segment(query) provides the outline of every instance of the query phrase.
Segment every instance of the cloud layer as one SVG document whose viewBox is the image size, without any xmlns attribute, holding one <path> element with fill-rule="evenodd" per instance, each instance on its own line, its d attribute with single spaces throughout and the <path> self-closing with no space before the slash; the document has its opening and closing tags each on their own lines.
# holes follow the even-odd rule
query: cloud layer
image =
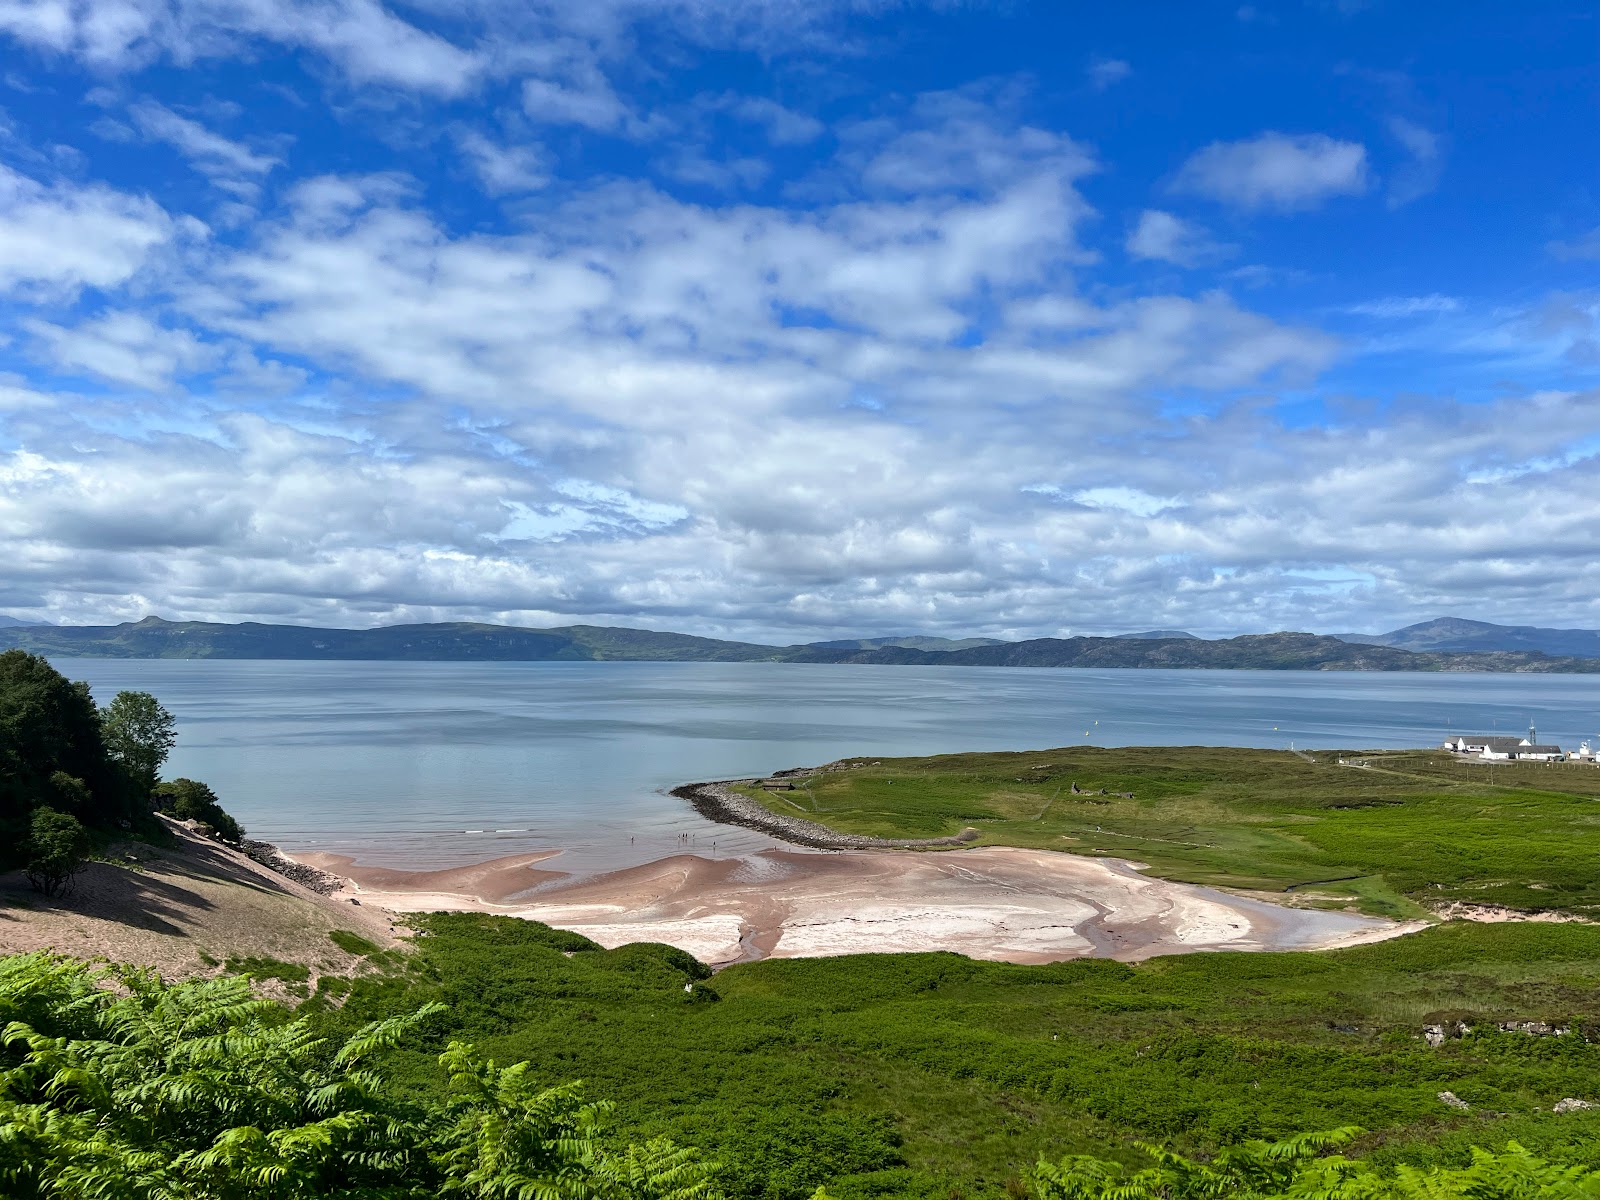
<svg viewBox="0 0 1600 1200">
<path fill-rule="evenodd" d="M 1319 312 L 1270 312 L 1231 282 L 1277 269 L 1250 261 L 1250 220 L 1299 221 L 1333 199 L 1416 200 L 1435 184 L 1443 149 L 1415 122 L 1384 118 L 1412 166 L 1381 191 L 1365 145 L 1323 133 L 1192 142 L 1120 209 L 1097 197 L 1117 151 L 1029 112 L 1026 82 L 999 80 L 822 105 L 715 84 L 666 97 L 636 70 L 645 32 L 671 21 L 680 57 L 714 46 L 772 55 L 781 40 L 846 55 L 848 17 L 875 7 L 712 3 L 472 4 L 456 24 L 363 2 L 0 3 L 0 31 L 99 74 L 86 142 L 177 155 L 198 190 L 158 192 L 34 160 L 0 171 L 0 293 L 7 301 L 0 381 L 0 610 L 63 621 L 178 616 L 344 622 L 465 617 L 532 623 L 611 621 L 778 640 L 903 631 L 1032 635 L 1134 628 L 1360 628 L 1445 610 L 1584 621 L 1598 594 L 1590 531 L 1600 395 L 1576 386 L 1513 389 L 1488 403 L 1333 395 L 1326 380 L 1361 355 L 1412 355 L 1448 321 L 1450 343 L 1506 365 L 1581 361 L 1600 321 L 1584 293 L 1489 317 L 1440 292 L 1383 293 Z M 384 153 L 311 143 L 212 96 L 155 96 L 142 80 L 161 66 L 268 53 L 271 47 L 330 75 L 342 120 L 375 124 Z M 1089 56 L 1088 93 L 1127 91 L 1143 77 L 1122 58 Z M 1551 249 L 1581 259 L 1582 236 Z"/>
</svg>

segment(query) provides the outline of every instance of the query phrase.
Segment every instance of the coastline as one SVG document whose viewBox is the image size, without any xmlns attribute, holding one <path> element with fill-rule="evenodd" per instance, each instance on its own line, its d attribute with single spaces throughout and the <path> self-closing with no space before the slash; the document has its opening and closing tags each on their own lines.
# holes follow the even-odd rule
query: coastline
<svg viewBox="0 0 1600 1200">
<path fill-rule="evenodd" d="M 756 782 L 751 778 L 686 784 L 670 790 L 669 795 L 688 801 L 700 815 L 713 822 L 752 829 L 793 845 L 818 850 L 900 850 L 966 846 L 980 837 L 978 831 L 969 829 L 953 836 L 927 839 L 891 839 L 843 833 L 816 822 L 773 812 L 732 790 L 729 785 Z M 796 778 L 826 768 L 803 768 L 775 773 L 773 777 Z"/>
<path fill-rule="evenodd" d="M 737 856 L 709 859 L 690 851 L 583 877 L 542 865 L 561 851 L 541 849 L 443 869 L 414 870 L 363 864 L 348 856 L 321 852 L 292 855 L 260 842 L 251 847 L 251 857 L 341 901 L 395 912 L 476 911 L 530 919 L 581 934 L 608 948 L 634 942 L 668 943 L 716 967 L 774 957 L 806 957 L 855 953 L 951 951 L 979 958 L 1027 964 L 1094 956 L 1135 962 L 1158 955 L 1215 950 L 1330 950 L 1400 936 L 1428 925 L 1276 904 L 1272 900 L 1151 877 L 1132 861 L 1010 846 L 975 846 L 977 829 L 941 838 L 891 839 L 842 833 L 802 817 L 776 813 L 732 789 L 736 779 L 683 784 L 669 791 L 710 821 L 754 830 L 785 844 Z M 801 778 L 823 768 L 796 768 L 770 778 Z"/>
</svg>

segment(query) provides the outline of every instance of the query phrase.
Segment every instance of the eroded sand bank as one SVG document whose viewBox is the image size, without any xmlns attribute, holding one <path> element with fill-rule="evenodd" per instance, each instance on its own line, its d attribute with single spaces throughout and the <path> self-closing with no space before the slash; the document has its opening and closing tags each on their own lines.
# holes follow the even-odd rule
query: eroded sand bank
<svg viewBox="0 0 1600 1200">
<path fill-rule="evenodd" d="M 1285 908 L 1213 890 L 1147 877 L 1123 861 L 1007 847 L 985 847 L 929 853 L 882 851 L 813 852 L 775 849 L 721 862 L 686 854 L 570 883 L 551 882 L 554 872 L 531 870 L 528 855 L 444 871 L 407 872 L 311 854 L 302 858 L 349 879 L 348 896 L 398 912 L 473 910 L 510 914 L 577 931 L 608 947 L 639 941 L 671 943 L 710 963 L 851 953 L 948 950 L 984 959 L 1037 963 L 1091 955 L 1129 960 L 1182 951 L 1320 949 L 1388 938 L 1420 926 L 1358 916 Z"/>
</svg>

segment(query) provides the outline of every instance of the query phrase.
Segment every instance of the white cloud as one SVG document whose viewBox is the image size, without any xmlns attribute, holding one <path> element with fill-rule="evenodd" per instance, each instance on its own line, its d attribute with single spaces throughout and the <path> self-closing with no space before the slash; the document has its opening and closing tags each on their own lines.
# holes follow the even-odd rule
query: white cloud
<svg viewBox="0 0 1600 1200">
<path fill-rule="evenodd" d="M 1072 498 L 1081 503 L 1094 508 L 1126 513 L 1140 517 L 1149 518 L 1173 506 L 1174 502 L 1171 498 L 1156 496 L 1139 489 L 1116 486 L 1103 486 L 1077 491 Z"/>
<path fill-rule="evenodd" d="M 33 287 L 69 295 L 84 287 L 105 288 L 124 283 L 145 262 L 152 251 L 175 236 L 175 223 L 153 201 L 96 185 L 77 187 L 65 184 L 47 185 L 0 166 L 0 290 Z"/>
<path fill-rule="evenodd" d="M 1348 306 L 1346 311 L 1353 314 L 1388 319 L 1440 314 L 1458 311 L 1461 307 L 1460 301 L 1453 297 L 1435 293 L 1422 296 L 1389 297 Z"/>
<path fill-rule="evenodd" d="M 1097 91 L 1104 90 L 1129 77 L 1133 70 L 1128 62 L 1118 59 L 1101 58 L 1093 61 L 1090 65 L 1087 72 L 1090 84 Z"/>
<path fill-rule="evenodd" d="M 1358 143 L 1337 140 L 1322 134 L 1291 135 L 1269 131 L 1247 140 L 1213 143 L 1194 154 L 1181 168 L 1173 186 L 1178 190 L 1205 196 L 1244 209 L 1290 211 L 1313 208 L 1333 196 L 1362 194 L 1368 186 L 1367 150 Z"/>
<path fill-rule="evenodd" d="M 389 84 L 450 96 L 469 90 L 488 66 L 485 54 L 461 48 L 396 17 L 374 0 L 175 0 L 171 5 L 161 0 L 0 0 L 0 30 L 28 45 L 73 56 L 99 68 L 129 69 L 162 55 L 178 62 L 235 53 L 257 39 L 314 50 L 334 61 L 353 82 Z"/>
<path fill-rule="evenodd" d="M 541 146 L 529 144 L 501 145 L 477 130 L 464 129 L 457 131 L 456 140 L 459 149 L 486 191 L 492 195 L 540 190 L 550 183 L 549 163 Z"/>
<path fill-rule="evenodd" d="M 44 354 L 54 365 L 71 374 L 92 374 L 108 381 L 159 392 L 170 386 L 175 375 L 200 370 L 215 361 L 216 351 L 202 343 L 191 330 L 161 328 L 143 316 L 131 313 L 112 313 L 67 328 L 32 318 L 23 325 L 37 340 Z"/>
<path fill-rule="evenodd" d="M 1133 258 L 1162 261 L 1185 267 L 1192 267 L 1216 261 L 1230 253 L 1233 248 L 1216 243 L 1202 226 L 1161 210 L 1144 210 L 1125 242 L 1125 249 Z"/>
<path fill-rule="evenodd" d="M 1387 202 L 1390 208 L 1399 207 L 1433 191 L 1442 177 L 1444 162 L 1444 145 L 1441 136 L 1412 121 L 1394 116 L 1388 123 L 1390 133 L 1407 153 L 1409 159 L 1390 173 L 1387 192 Z"/>
<path fill-rule="evenodd" d="M 222 187 L 244 198 L 253 198 L 258 190 L 257 177 L 263 176 L 280 163 L 277 158 L 257 153 L 206 128 L 198 122 L 182 116 L 151 100 L 142 100 L 131 106 L 130 113 L 140 131 L 146 138 L 171 145 L 192 162 L 196 169 Z"/>
<path fill-rule="evenodd" d="M 522 86 L 522 103 L 525 112 L 533 121 L 555 125 L 566 124 L 578 125 L 602 132 L 616 130 L 627 122 L 632 114 L 597 69 L 590 67 L 581 78 L 564 82 L 545 79 L 527 79 Z"/>
<path fill-rule="evenodd" d="M 763 97 L 742 97 L 730 100 L 728 110 L 743 120 L 763 126 L 771 142 L 776 145 L 797 145 L 813 141 L 821 135 L 825 128 L 822 122 L 806 114 L 795 111 L 769 98 Z"/>
<path fill-rule="evenodd" d="M 1600 225 L 1572 239 L 1552 241 L 1547 246 L 1548 251 L 1556 258 L 1565 261 L 1600 260 Z"/>
</svg>

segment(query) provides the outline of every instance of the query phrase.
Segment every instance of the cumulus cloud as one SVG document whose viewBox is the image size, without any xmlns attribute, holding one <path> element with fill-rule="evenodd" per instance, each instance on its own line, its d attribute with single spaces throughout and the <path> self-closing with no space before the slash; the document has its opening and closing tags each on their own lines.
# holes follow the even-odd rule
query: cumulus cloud
<svg viewBox="0 0 1600 1200">
<path fill-rule="evenodd" d="M 551 178 L 548 159 L 540 146 L 529 144 L 501 144 L 478 130 L 468 128 L 457 131 L 456 142 L 462 155 L 485 190 L 491 195 L 535 191 L 547 186 Z"/>
<path fill-rule="evenodd" d="M 0 166 L 0 290 L 32 288 L 70 295 L 85 287 L 104 288 L 123 283 L 145 262 L 154 249 L 176 236 L 175 224 L 154 201 L 99 185 L 46 184 Z"/>
<path fill-rule="evenodd" d="M 178 0 L 0 3 L 0 28 L 111 71 L 227 53 L 311 52 L 321 76 L 359 84 L 361 110 L 408 150 L 442 146 L 486 193 L 516 202 L 465 209 L 436 179 L 362 168 L 295 180 L 248 222 L 217 235 L 127 190 L 0 172 L 0 284 L 11 373 L 0 378 L 0 604 L 76 620 L 163 613 L 336 622 L 455 618 L 646 623 L 773 640 L 911 629 L 1031 635 L 1138 622 L 1212 629 L 1366 625 L 1362 614 L 1454 608 L 1491 585 L 1506 610 L 1536 595 L 1545 614 L 1586 612 L 1600 582 L 1585 521 L 1600 497 L 1595 394 L 1507 388 L 1504 400 L 1292 421 L 1274 403 L 1360 348 L 1221 291 L 1148 291 L 1100 276 L 1091 250 L 1098 153 L 1065 130 L 1027 118 L 1021 92 L 992 84 L 876 104 L 830 125 L 773 99 L 730 94 L 653 108 L 626 76 L 649 31 L 770 50 L 774 29 L 817 39 L 835 5 L 689 0 L 407 6 Z M 1201 150 L 1177 184 L 1246 210 L 1293 210 L 1369 185 L 1364 148 L 1317 135 L 1271 134 Z M 281 142 L 170 100 L 134 103 L 129 134 L 171 144 L 212 179 L 243 189 L 280 169 Z M 1575 360 L 1598 352 L 1595 298 L 1575 293 L 1504 320 L 1487 352 Z M 1199 223 L 1152 208 L 1126 234 L 1129 255 L 1188 267 L 1226 253 Z M 1452 312 L 1449 296 L 1379 297 L 1339 312 L 1395 320 Z M 507 106 L 471 122 L 425 97 L 463 97 L 494 79 Z M 706 133 L 738 121 L 762 132 L 729 151 Z M 558 173 L 564 153 L 598 147 L 584 175 Z M 651 167 L 632 176 L 609 165 L 619 149 Z M 815 164 L 806 176 L 777 174 L 802 155 Z"/>
<path fill-rule="evenodd" d="M 112 313 L 68 327 L 34 319 L 24 321 L 24 327 L 34 338 L 45 359 L 68 374 L 87 374 L 143 390 L 158 391 L 166 389 L 177 375 L 196 372 L 216 360 L 215 350 L 201 342 L 191 330 L 164 328 L 135 313 Z"/>
<path fill-rule="evenodd" d="M 1365 146 L 1319 134 L 1291 135 L 1270 131 L 1247 140 L 1212 143 L 1194 154 L 1181 168 L 1173 184 L 1178 191 L 1202 195 L 1245 210 L 1295 211 L 1313 208 L 1333 196 L 1362 194 L 1369 184 Z"/>
<path fill-rule="evenodd" d="M 1133 258 L 1168 262 L 1182 267 L 1194 267 L 1226 257 L 1233 248 L 1215 242 L 1203 227 L 1161 210 L 1144 210 L 1125 240 L 1125 249 Z"/>
</svg>

